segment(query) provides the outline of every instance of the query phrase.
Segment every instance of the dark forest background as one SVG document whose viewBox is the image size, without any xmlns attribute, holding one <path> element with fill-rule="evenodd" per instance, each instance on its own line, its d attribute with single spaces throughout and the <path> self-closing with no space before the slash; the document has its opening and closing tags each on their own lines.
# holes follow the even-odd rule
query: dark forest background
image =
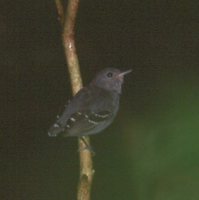
<svg viewBox="0 0 199 200">
<path fill-rule="evenodd" d="M 107 67 L 116 67 L 122 70 L 133 69 L 132 73 L 125 79 L 119 114 L 113 124 L 102 133 L 91 138 L 96 154 L 94 161 L 95 174 L 92 193 L 92 200 L 134 200 L 199 200 L 199 194 L 199 91 L 199 11 L 199 1 L 171 1 L 161 0 L 157 1 L 121 0 L 81 0 L 76 26 L 76 41 L 83 80 L 86 85 L 98 71 Z M 1 82 L 0 97 L 1 102 L 0 145 L 1 162 L 0 169 L 0 195 L 2 200 L 67 200 L 76 198 L 76 191 L 79 172 L 79 164 L 76 138 L 50 138 L 46 135 L 48 129 L 71 96 L 70 83 L 61 40 L 61 31 L 54 2 L 45 0 L 39 1 L 22 0 L 20 1 L 0 1 L 0 56 Z"/>
</svg>

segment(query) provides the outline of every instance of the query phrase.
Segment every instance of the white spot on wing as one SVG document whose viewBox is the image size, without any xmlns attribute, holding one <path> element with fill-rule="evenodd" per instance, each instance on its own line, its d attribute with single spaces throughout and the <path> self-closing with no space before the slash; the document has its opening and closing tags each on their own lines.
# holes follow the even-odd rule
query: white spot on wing
<svg viewBox="0 0 199 200">
<path fill-rule="evenodd" d="M 99 124 L 98 123 L 92 120 L 88 119 L 88 122 L 93 124 L 95 125 Z"/>
<path fill-rule="evenodd" d="M 89 118 L 88 115 L 85 114 L 85 116 L 84 114 L 85 118 L 89 119 L 87 118 Z"/>
<path fill-rule="evenodd" d="M 104 115 L 96 113 L 93 112 L 92 115 L 93 113 L 95 117 L 104 118 L 106 118 L 110 115 L 108 114 L 104 114 Z"/>
<path fill-rule="evenodd" d="M 60 127 L 56 122 L 53 126 L 53 127 L 57 128 Z"/>
<path fill-rule="evenodd" d="M 66 127 L 69 128 L 70 128 L 70 125 L 67 124 Z"/>
<path fill-rule="evenodd" d="M 69 119 L 73 122 L 77 121 L 76 120 L 76 119 L 72 117 Z"/>
</svg>

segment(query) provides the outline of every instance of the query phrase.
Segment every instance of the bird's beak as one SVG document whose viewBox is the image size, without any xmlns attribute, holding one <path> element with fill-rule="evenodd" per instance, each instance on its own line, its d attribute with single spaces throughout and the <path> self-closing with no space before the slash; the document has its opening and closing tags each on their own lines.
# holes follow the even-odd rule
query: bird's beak
<svg viewBox="0 0 199 200">
<path fill-rule="evenodd" d="M 127 74 L 133 71 L 132 70 L 132 69 L 125 71 L 120 73 L 120 74 L 117 76 L 122 77 Z"/>
</svg>

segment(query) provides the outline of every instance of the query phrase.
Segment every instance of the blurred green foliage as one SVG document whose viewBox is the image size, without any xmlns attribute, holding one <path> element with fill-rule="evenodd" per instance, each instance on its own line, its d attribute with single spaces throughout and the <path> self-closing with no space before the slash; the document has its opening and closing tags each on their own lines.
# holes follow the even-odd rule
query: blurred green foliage
<svg viewBox="0 0 199 200">
<path fill-rule="evenodd" d="M 199 172 L 199 143 L 199 95 L 197 82 L 193 82 L 190 77 L 189 79 L 183 82 L 176 77 L 174 81 L 167 83 L 166 87 L 161 88 L 161 91 L 154 102 L 150 113 L 146 114 L 145 117 L 140 120 L 134 121 L 133 124 L 129 122 L 128 132 L 126 140 L 128 144 L 128 153 L 131 160 L 130 167 L 131 165 L 132 179 L 133 184 L 132 188 L 136 195 L 136 200 L 184 200 L 191 199 L 195 200 L 199 199 Z"/>
</svg>

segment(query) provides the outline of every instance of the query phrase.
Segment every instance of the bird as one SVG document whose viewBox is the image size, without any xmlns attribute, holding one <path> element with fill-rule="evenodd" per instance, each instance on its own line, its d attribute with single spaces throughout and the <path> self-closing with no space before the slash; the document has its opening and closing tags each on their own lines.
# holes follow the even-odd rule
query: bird
<svg viewBox="0 0 199 200">
<path fill-rule="evenodd" d="M 61 135 L 65 137 L 74 136 L 82 138 L 83 136 L 87 136 L 96 134 L 101 132 L 110 125 L 113 121 L 118 111 L 119 107 L 120 98 L 122 91 L 122 85 L 124 80 L 124 76 L 132 71 L 131 69 L 123 72 L 116 68 L 105 68 L 96 75 L 89 85 L 79 90 L 76 94 L 71 100 L 65 108 L 62 114 L 50 128 L 48 132 L 48 136 L 55 137 Z"/>
</svg>

